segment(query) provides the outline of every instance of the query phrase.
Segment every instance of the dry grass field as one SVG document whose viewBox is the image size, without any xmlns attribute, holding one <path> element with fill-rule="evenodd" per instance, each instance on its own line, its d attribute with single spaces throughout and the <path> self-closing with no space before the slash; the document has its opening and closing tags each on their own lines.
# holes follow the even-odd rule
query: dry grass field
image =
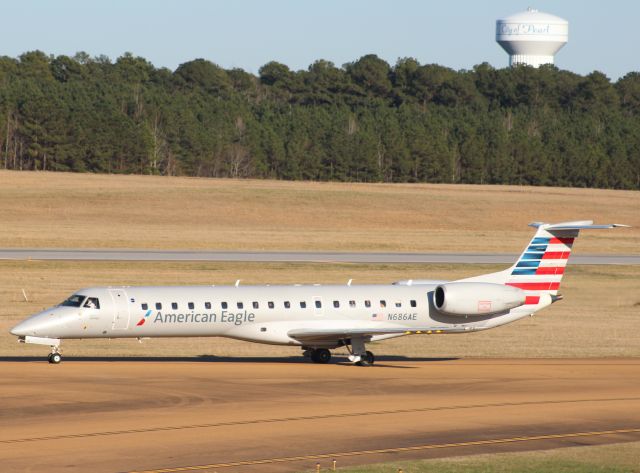
<svg viewBox="0 0 640 473">
<path fill-rule="evenodd" d="M 356 184 L 179 178 L 0 171 L 0 247 L 156 248 L 181 249 L 286 250 L 519 252 L 533 233 L 525 224 L 534 220 L 558 221 L 583 218 L 630 224 L 635 228 L 589 233 L 576 244 L 577 253 L 639 253 L 640 243 L 640 192 L 578 189 L 486 186 Z M 6 330 L 20 318 L 53 304 L 80 287 L 95 285 L 178 284 L 230 284 L 239 278 L 245 283 L 339 283 L 353 277 L 355 282 L 390 282 L 398 279 L 427 278 L 451 279 L 495 270 L 492 266 L 307 264 L 258 264 L 0 261 L 0 355 L 43 354 L 43 347 L 18 346 Z M 376 350 L 380 354 L 423 357 L 442 356 L 566 357 L 579 356 L 640 356 L 640 332 L 634 329 L 640 312 L 640 267 L 570 267 L 562 289 L 567 299 L 530 320 L 485 333 L 444 337 L 407 337 L 382 343 Z M 195 340 L 151 340 L 141 345 L 131 341 L 90 341 L 64 342 L 68 355 L 164 355 L 277 356 L 298 355 L 298 350 L 216 339 Z M 22 287 L 27 291 L 30 302 L 23 302 Z"/>
<path fill-rule="evenodd" d="M 611 473 L 636 472 L 640 471 L 640 441 L 610 445 L 582 446 L 540 451 L 475 455 L 405 462 L 396 462 L 339 469 L 344 473 L 396 473 L 400 467 L 405 473 L 508 473 L 512 472 L 529 473 Z M 322 471 L 329 471 L 329 467 Z"/>
<path fill-rule="evenodd" d="M 565 299 L 533 317 L 499 328 L 482 333 L 442 336 L 410 336 L 378 343 L 372 348 L 379 356 L 440 357 L 619 357 L 640 356 L 640 331 L 636 329 L 640 315 L 640 266 L 570 266 L 561 286 Z M 232 284 L 238 277 L 244 284 L 275 283 L 341 283 L 352 277 L 355 283 L 387 283 L 398 279 L 427 277 L 453 279 L 496 270 L 496 266 L 474 265 L 405 265 L 214 263 L 201 263 L 4 261 L 0 266 L 0 356 L 46 356 L 48 348 L 28 345 L 18 345 L 15 338 L 8 333 L 9 328 L 27 315 L 58 302 L 72 292 L 82 287 L 97 285 L 200 284 Z M 146 340 L 141 344 L 134 340 L 64 341 L 63 347 L 67 356 L 233 356 L 300 356 L 300 349 L 254 344 L 218 338 L 204 339 L 160 339 Z M 27 292 L 29 302 L 23 301 L 22 288 Z"/>
<path fill-rule="evenodd" d="M 627 223 L 635 228 L 609 232 L 593 232 L 577 244 L 576 250 L 585 253 L 638 253 L 640 249 L 640 192 L 536 187 L 402 184 L 362 184 L 237 180 L 0 171 L 0 247 L 156 248 L 174 249 L 393 251 L 402 252 L 519 252 L 533 232 L 525 224 L 537 220 L 556 222 L 571 219 L 593 219 L 599 222 Z"/>
</svg>

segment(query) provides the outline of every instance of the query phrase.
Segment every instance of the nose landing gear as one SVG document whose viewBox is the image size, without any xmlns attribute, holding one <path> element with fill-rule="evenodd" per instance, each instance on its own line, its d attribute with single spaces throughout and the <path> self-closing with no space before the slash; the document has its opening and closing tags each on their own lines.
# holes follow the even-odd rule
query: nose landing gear
<svg viewBox="0 0 640 473">
<path fill-rule="evenodd" d="M 58 364 L 61 362 L 62 358 L 61 354 L 59 353 L 57 345 L 51 348 L 53 350 L 51 354 L 49 354 L 48 358 L 48 362 L 51 364 Z"/>
</svg>

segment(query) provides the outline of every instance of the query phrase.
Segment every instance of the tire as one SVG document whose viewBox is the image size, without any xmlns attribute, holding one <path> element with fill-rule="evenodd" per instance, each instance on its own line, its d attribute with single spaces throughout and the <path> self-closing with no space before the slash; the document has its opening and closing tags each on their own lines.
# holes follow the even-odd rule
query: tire
<svg viewBox="0 0 640 473">
<path fill-rule="evenodd" d="M 364 359 L 369 365 L 373 365 L 375 361 L 375 357 L 373 353 L 370 351 L 366 351 L 366 353 Z"/>
<path fill-rule="evenodd" d="M 49 363 L 54 364 L 58 364 L 61 362 L 62 358 L 60 354 L 58 353 L 53 353 L 49 355 Z"/>
<path fill-rule="evenodd" d="M 315 349 L 312 353 L 311 357 L 313 362 L 320 364 L 324 364 L 328 363 L 331 359 L 331 352 L 327 349 Z"/>
</svg>

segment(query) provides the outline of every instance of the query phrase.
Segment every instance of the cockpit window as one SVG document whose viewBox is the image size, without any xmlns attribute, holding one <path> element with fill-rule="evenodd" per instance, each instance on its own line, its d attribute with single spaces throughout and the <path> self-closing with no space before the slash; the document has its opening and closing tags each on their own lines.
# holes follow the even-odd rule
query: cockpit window
<svg viewBox="0 0 640 473">
<path fill-rule="evenodd" d="M 96 309 L 100 309 L 99 299 L 94 297 L 88 297 L 86 301 L 83 306 L 83 307 L 87 308 Z"/>
<path fill-rule="evenodd" d="M 59 305 L 64 306 L 75 307 L 79 307 L 81 306 L 83 301 L 85 300 L 86 296 L 82 295 L 74 294 L 66 300 Z"/>
</svg>

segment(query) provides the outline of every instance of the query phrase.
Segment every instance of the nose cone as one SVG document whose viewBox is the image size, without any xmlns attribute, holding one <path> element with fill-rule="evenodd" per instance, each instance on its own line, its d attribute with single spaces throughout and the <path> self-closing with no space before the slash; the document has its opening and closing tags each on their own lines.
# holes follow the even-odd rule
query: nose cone
<svg viewBox="0 0 640 473">
<path fill-rule="evenodd" d="M 11 334 L 19 337 L 23 337 L 29 335 L 36 335 L 37 329 L 37 323 L 31 318 L 24 321 L 13 327 L 10 331 Z"/>
<path fill-rule="evenodd" d="M 22 328 L 23 323 L 19 323 L 19 324 L 10 329 L 10 333 L 15 336 L 25 336 L 26 334 L 23 327 Z"/>
<path fill-rule="evenodd" d="M 10 333 L 16 336 L 21 337 L 29 336 L 44 337 L 55 335 L 56 329 L 58 329 L 61 323 L 61 317 L 58 310 L 54 309 L 50 309 L 34 315 L 21 322 L 10 330 Z"/>
</svg>

